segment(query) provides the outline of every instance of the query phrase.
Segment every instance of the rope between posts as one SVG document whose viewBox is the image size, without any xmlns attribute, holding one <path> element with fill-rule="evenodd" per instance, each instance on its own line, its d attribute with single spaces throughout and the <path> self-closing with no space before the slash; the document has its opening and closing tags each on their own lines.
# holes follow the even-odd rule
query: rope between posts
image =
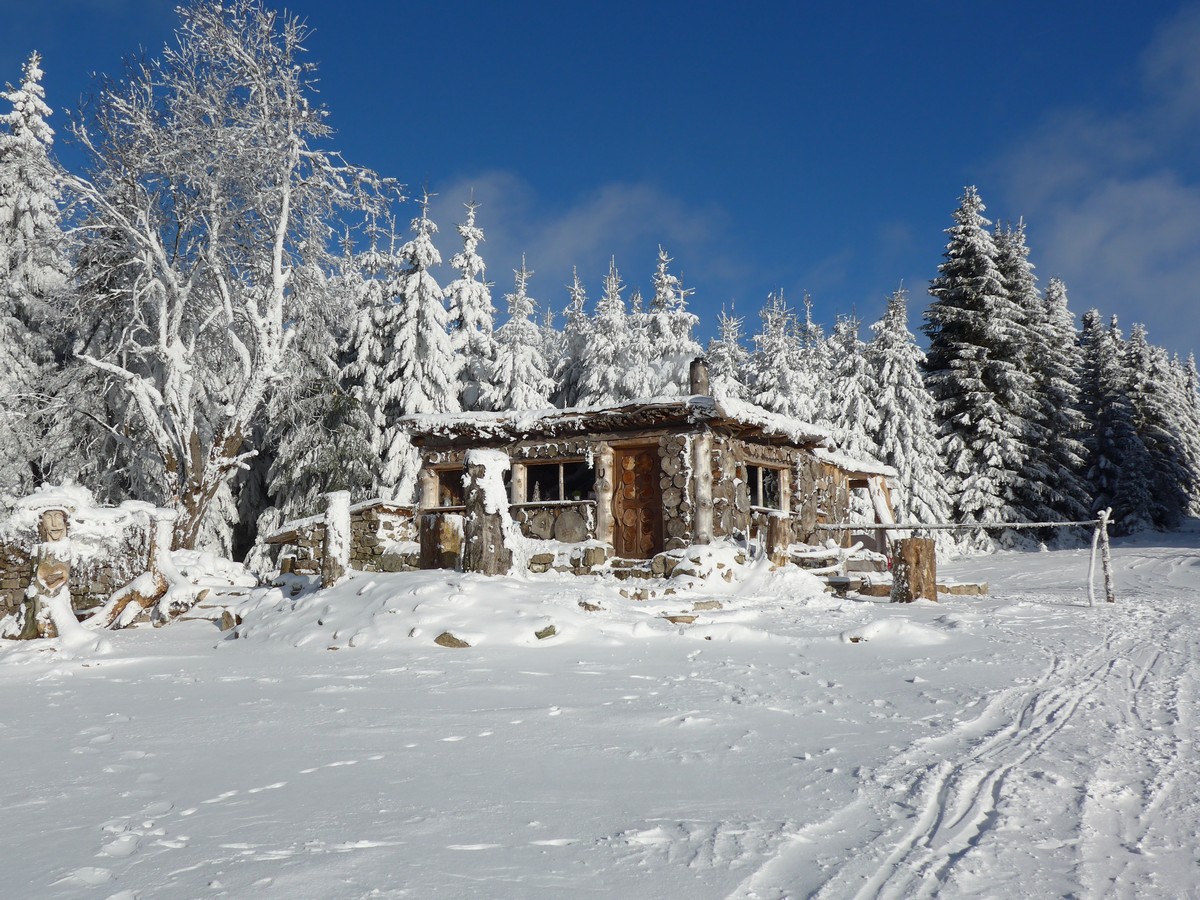
<svg viewBox="0 0 1200 900">
<path fill-rule="evenodd" d="M 1100 512 L 1099 517 L 1093 520 L 1062 522 L 992 523 L 904 523 L 882 524 L 850 523 L 816 524 L 814 531 L 891 531 L 1004 530 L 1035 528 L 1092 526 L 1094 530 L 1088 576 L 1089 606 L 1095 605 L 1094 575 L 1096 551 L 1099 546 L 1105 583 L 1106 602 L 1115 603 L 1115 594 L 1108 531 L 1111 507 Z"/>
</svg>

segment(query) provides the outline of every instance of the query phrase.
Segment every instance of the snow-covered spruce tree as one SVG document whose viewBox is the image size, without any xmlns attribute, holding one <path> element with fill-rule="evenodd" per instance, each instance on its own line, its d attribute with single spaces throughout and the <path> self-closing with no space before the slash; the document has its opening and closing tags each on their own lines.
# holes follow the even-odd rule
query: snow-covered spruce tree
<svg viewBox="0 0 1200 900">
<path fill-rule="evenodd" d="M 1176 406 L 1180 420 L 1179 432 L 1184 436 L 1187 454 L 1187 462 L 1191 475 L 1192 488 L 1189 506 L 1189 515 L 1200 515 L 1200 375 L 1197 371 L 1194 354 L 1190 354 L 1183 363 L 1176 356 L 1172 361 L 1172 366 L 1175 371 L 1176 389 L 1179 400 Z"/>
<path fill-rule="evenodd" d="M 785 415 L 801 418 L 810 410 L 804 392 L 810 388 L 801 381 L 799 360 L 802 352 L 796 334 L 794 313 L 786 304 L 783 294 L 770 294 L 760 313 L 761 325 L 759 332 L 754 335 L 755 350 L 750 361 L 749 387 L 751 400 L 765 409 Z"/>
<path fill-rule="evenodd" d="M 1090 498 L 1082 476 L 1085 452 L 1080 439 L 1083 428 L 1078 406 L 1078 354 L 1074 318 L 1067 307 L 1066 289 L 1060 279 L 1050 279 L 1044 300 L 1038 291 L 1022 222 L 1015 226 L 997 227 L 994 236 L 997 252 L 996 261 L 1016 313 L 1015 333 L 1019 335 L 1017 363 L 1031 385 L 1026 423 L 1026 458 L 1014 490 L 1014 504 L 1025 518 L 1037 521 L 1070 521 L 1085 518 Z"/>
<path fill-rule="evenodd" d="M 641 292 L 635 288 L 630 300 L 630 310 L 625 320 L 627 331 L 624 353 L 625 359 L 621 374 L 618 399 L 623 401 L 658 395 L 661 387 L 659 376 L 661 370 L 659 352 L 654 340 L 656 335 L 653 314 L 646 312 Z"/>
<path fill-rule="evenodd" d="M 1027 493 L 1022 479 L 1028 453 L 1031 381 L 1020 362 L 1023 352 L 1020 314 L 1005 289 L 1003 276 L 996 263 L 997 253 L 977 190 L 968 186 L 955 213 L 944 260 L 929 290 L 934 299 L 926 311 L 924 330 L 930 340 L 927 362 L 927 383 L 936 401 L 936 412 L 952 470 L 959 478 L 955 506 L 960 521 L 987 523 L 1018 521 L 1025 511 L 1017 503 Z M 975 542 L 980 546 L 991 545 L 986 535 L 978 534 Z M 1007 544 L 1016 537 L 1006 533 L 1001 540 Z"/>
<path fill-rule="evenodd" d="M 687 393 L 690 375 L 690 362 L 700 354 L 700 346 L 692 337 L 698 318 L 687 310 L 687 298 L 693 291 L 684 289 L 680 278 L 669 271 L 671 259 L 660 245 L 658 252 L 657 268 L 652 280 L 654 294 L 647 317 L 647 329 L 653 350 L 654 370 L 653 382 L 647 394 L 672 396 Z"/>
<path fill-rule="evenodd" d="M 907 292 L 901 287 L 889 299 L 885 315 L 871 327 L 874 334 L 866 349 L 867 362 L 876 384 L 875 402 L 879 423 L 875 438 L 880 459 L 898 470 L 898 490 L 893 498 L 900 521 L 932 523 L 948 522 L 950 514 L 949 475 L 940 451 L 932 397 L 925 386 L 922 371 L 925 358 L 907 324 Z M 949 532 L 938 532 L 940 546 L 948 547 L 952 542 Z"/>
<path fill-rule="evenodd" d="M 551 399 L 555 396 L 558 386 L 556 378 L 565 350 L 565 334 L 556 327 L 555 322 L 556 316 L 552 306 L 547 304 L 541 320 L 538 324 L 539 342 L 542 356 L 546 364 L 546 372 L 552 384 Z"/>
<path fill-rule="evenodd" d="M 586 290 L 578 275 L 577 269 L 573 268 L 573 282 L 568 288 L 570 300 L 565 312 L 565 320 L 562 338 L 562 350 L 552 376 L 557 385 L 552 400 L 558 407 L 570 407 L 576 405 L 579 401 L 585 369 L 585 361 L 589 353 L 591 322 L 586 310 L 587 303 Z"/>
<path fill-rule="evenodd" d="M 25 491 L 44 476 L 45 429 L 37 414 L 46 404 L 46 382 L 53 364 L 47 325 L 52 316 L 52 304 L 66 289 L 70 267 L 66 257 L 58 204 L 60 196 L 57 170 L 49 155 L 54 133 L 45 120 L 52 114 L 44 99 L 40 54 L 34 52 L 24 67 L 21 86 L 0 92 L 0 99 L 9 102 L 11 110 L 0 115 L 0 434 L 0 491 Z"/>
<path fill-rule="evenodd" d="M 834 366 L 831 349 L 822 328 L 813 318 L 813 300 L 807 292 L 803 297 L 804 315 L 795 321 L 797 354 L 794 361 L 797 390 L 796 415 L 803 420 L 828 427 L 832 426 L 834 414 L 834 399 L 831 393 L 831 387 L 834 375 Z"/>
<path fill-rule="evenodd" d="M 1144 326 L 1135 323 L 1123 353 L 1129 396 L 1134 416 L 1134 427 L 1149 455 L 1149 517 L 1153 525 L 1160 529 L 1176 529 L 1187 512 L 1191 487 L 1191 473 L 1186 463 L 1187 450 L 1177 428 L 1179 423 L 1172 406 L 1178 399 L 1172 392 L 1169 358 L 1163 349 L 1149 344 Z"/>
<path fill-rule="evenodd" d="M 431 239 L 437 227 L 428 217 L 429 199 L 427 195 L 422 202 L 422 213 L 410 223 L 415 236 L 397 252 L 394 289 L 386 295 L 397 308 L 385 336 L 390 345 L 385 350 L 386 364 L 381 379 L 383 387 L 381 405 L 386 426 L 383 442 L 381 484 L 398 502 L 409 503 L 415 496 L 419 459 L 404 428 L 398 424 L 399 417 L 417 414 L 441 414 L 461 411 L 458 389 L 461 361 L 455 354 L 448 328 L 449 317 L 442 293 L 430 270 L 442 261 Z"/>
<path fill-rule="evenodd" d="M 1039 345 L 1043 354 L 1034 372 L 1048 449 L 1043 456 L 1048 472 L 1045 496 L 1049 521 L 1075 521 L 1088 517 L 1091 500 L 1089 486 L 1085 477 L 1087 452 L 1082 440 L 1087 426 L 1080 407 L 1079 387 L 1081 376 L 1081 362 L 1074 314 L 1069 309 L 1066 286 L 1061 279 L 1051 278 L 1047 285 L 1045 300 L 1045 313 Z"/>
<path fill-rule="evenodd" d="M 1083 353 L 1083 373 L 1081 387 L 1081 403 L 1088 429 L 1085 439 L 1089 466 L 1087 474 L 1092 490 L 1092 512 L 1112 507 L 1112 520 L 1117 531 L 1127 534 L 1150 526 L 1150 456 L 1135 426 L 1135 414 L 1129 394 L 1128 378 L 1123 367 L 1123 341 L 1114 320 L 1106 328 L 1098 311 L 1093 309 L 1084 314 L 1080 339 Z"/>
<path fill-rule="evenodd" d="M 272 505 L 288 520 L 322 511 L 322 495 L 329 491 L 346 490 L 359 500 L 374 492 L 379 455 L 370 442 L 375 430 L 368 409 L 342 385 L 343 349 L 349 335 L 344 323 L 357 321 L 357 302 L 365 293 L 361 274 L 353 267 L 330 280 L 325 305 L 295 325 L 296 335 L 287 363 L 288 376 L 275 391 L 268 406 L 266 443 L 271 458 L 266 483 Z M 256 518 L 263 509 L 246 510 Z"/>
<path fill-rule="evenodd" d="M 596 313 L 588 327 L 588 344 L 579 360 L 580 364 L 579 391 L 575 401 L 576 405 L 610 405 L 625 399 L 622 385 L 623 371 L 629 361 L 628 349 L 629 333 L 625 303 L 622 294 L 624 288 L 613 257 L 604 282 L 604 293 L 597 305 Z"/>
<path fill-rule="evenodd" d="M 487 391 L 487 378 L 496 354 L 496 343 L 493 336 L 495 312 L 489 284 L 486 280 L 486 267 L 478 252 L 478 246 L 484 239 L 483 230 L 476 225 L 477 204 L 472 201 L 466 205 L 467 221 L 456 228 L 463 241 L 463 250 L 451 257 L 450 266 L 461 274 L 445 288 L 453 329 L 454 348 L 462 359 L 462 384 L 461 397 L 463 408 L 469 410 L 483 409 L 482 398 Z"/>
<path fill-rule="evenodd" d="M 390 431 L 384 395 L 390 383 L 398 374 L 394 350 L 397 334 L 403 315 L 403 308 L 396 301 L 399 289 L 400 264 L 395 252 L 396 236 L 393 224 L 385 229 L 374 229 L 371 245 L 367 250 L 353 255 L 343 274 L 343 283 L 355 311 L 339 354 L 340 363 L 339 386 L 361 411 L 363 428 L 361 437 L 375 462 L 371 475 L 371 493 L 392 496 L 396 486 L 383 481 L 384 455 L 390 441 Z M 385 241 L 388 249 L 380 248 Z"/>
<path fill-rule="evenodd" d="M 259 0 L 201 1 L 182 9 L 176 43 L 156 59 L 131 61 L 124 77 L 101 84 L 90 119 L 75 130 L 91 159 L 88 177 L 68 177 L 67 184 L 82 208 L 83 239 L 92 244 L 99 265 L 121 270 L 122 303 L 113 305 L 122 317 L 112 346 L 85 352 L 83 358 L 121 383 L 138 415 L 139 439 L 152 447 L 159 462 L 152 499 L 177 509 L 174 546 L 194 547 L 209 505 L 252 450 L 245 443 L 271 389 L 285 376 L 294 330 L 288 326 L 324 300 L 324 290 L 307 273 L 335 268 L 329 223 L 346 210 L 354 220 L 385 205 L 387 185 L 371 172 L 348 164 L 323 146 L 332 133 L 324 110 L 313 103 L 314 66 L 301 60 L 308 29 L 297 17 L 267 10 Z M 221 404 L 207 403 L 220 385 L 229 400 Z"/>
<path fill-rule="evenodd" d="M 514 291 L 506 296 L 508 319 L 495 333 L 496 354 L 487 376 L 484 401 L 489 408 L 495 410 L 518 410 L 543 409 L 550 405 L 549 398 L 554 386 L 547 373 L 547 365 L 541 350 L 541 338 L 537 324 L 533 320 L 536 304 L 528 295 L 528 282 L 533 273 L 528 270 L 523 255 L 520 269 L 515 271 Z"/>
<path fill-rule="evenodd" d="M 831 393 L 832 401 L 831 411 L 834 437 L 839 448 L 851 454 L 878 457 L 880 453 L 876 438 L 881 426 L 880 416 L 876 403 L 878 386 L 866 355 L 866 346 L 859 337 L 860 322 L 855 315 L 838 317 L 830 344 L 830 348 L 835 364 Z"/>
<path fill-rule="evenodd" d="M 723 307 L 718 316 L 718 335 L 710 340 L 706 354 L 709 371 L 711 390 L 715 396 L 746 400 L 750 393 L 745 383 L 750 355 L 742 344 L 744 320 L 729 313 Z"/>
</svg>

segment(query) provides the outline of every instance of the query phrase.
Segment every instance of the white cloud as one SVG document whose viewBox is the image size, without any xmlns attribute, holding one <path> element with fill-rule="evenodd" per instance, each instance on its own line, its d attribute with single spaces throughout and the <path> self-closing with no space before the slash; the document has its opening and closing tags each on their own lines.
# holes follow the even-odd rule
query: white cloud
<svg viewBox="0 0 1200 900">
<path fill-rule="evenodd" d="M 592 298 L 598 297 L 610 256 L 615 256 L 624 281 L 647 291 L 660 244 L 674 257 L 674 268 L 693 286 L 715 279 L 729 280 L 740 270 L 733 253 L 724 249 L 728 217 L 718 208 L 691 205 L 647 183 L 611 183 L 570 198 L 550 198 L 538 194 L 526 181 L 511 172 L 489 171 L 429 187 L 438 194 L 431 204 L 431 214 L 442 230 L 438 245 L 447 259 L 459 246 L 454 224 L 463 220 L 465 204 L 472 195 L 479 204 L 478 222 L 487 237 L 482 252 L 497 301 L 511 287 L 511 271 L 519 265 L 522 252 L 535 274 L 530 293 L 559 310 L 566 304 L 565 285 L 570 281 L 572 266 L 577 266 Z"/>
<path fill-rule="evenodd" d="M 1024 215 L 1029 225 L 1030 241 L 1042 280 L 1057 274 L 1067 281 L 1077 313 L 1092 306 L 1117 314 L 1126 326 L 1135 321 L 1146 323 L 1151 339 L 1181 353 L 1200 346 L 1200 318 L 1193 312 L 1200 295 L 1200 181 L 1192 164 L 1193 134 L 1200 120 L 1200 8 L 1188 8 L 1164 24 L 1142 57 L 1144 103 L 1139 109 L 1118 111 L 1094 109 L 1060 110 L 1048 116 L 1037 131 L 1021 140 L 1000 160 L 1006 195 L 990 212 L 1006 218 Z"/>
</svg>

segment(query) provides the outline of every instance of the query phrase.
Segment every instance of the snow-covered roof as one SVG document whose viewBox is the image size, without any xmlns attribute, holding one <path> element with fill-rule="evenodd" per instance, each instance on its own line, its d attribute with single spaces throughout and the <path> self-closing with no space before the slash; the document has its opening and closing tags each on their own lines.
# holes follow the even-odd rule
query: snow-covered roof
<svg viewBox="0 0 1200 900">
<path fill-rule="evenodd" d="M 817 459 L 830 464 L 847 472 L 864 475 L 876 475 L 886 477 L 898 477 L 898 470 L 869 456 L 856 456 L 825 448 L 816 448 L 813 452 Z"/>
<path fill-rule="evenodd" d="M 830 431 L 816 425 L 773 413 L 752 404 L 730 398 L 694 395 L 690 396 L 662 396 L 637 399 L 622 404 L 500 412 L 470 412 L 457 414 L 408 416 L 401 420 L 419 444 L 432 438 L 511 441 L 540 436 L 550 437 L 676 424 L 716 424 L 743 428 L 798 445 L 826 445 L 830 439 Z"/>
</svg>

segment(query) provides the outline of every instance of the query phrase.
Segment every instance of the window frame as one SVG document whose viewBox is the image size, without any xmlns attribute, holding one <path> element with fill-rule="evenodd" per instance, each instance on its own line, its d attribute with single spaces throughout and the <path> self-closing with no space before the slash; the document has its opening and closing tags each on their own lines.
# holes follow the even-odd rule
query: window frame
<svg viewBox="0 0 1200 900">
<path fill-rule="evenodd" d="M 526 460 L 521 463 L 525 471 L 523 475 L 524 485 L 524 496 L 523 503 L 573 503 L 595 501 L 595 467 L 586 457 L 566 457 L 559 459 L 550 459 Z M 529 469 L 553 466 L 557 468 L 557 487 L 558 499 L 550 499 L 543 497 L 537 500 L 529 499 L 533 483 L 529 476 Z M 592 474 L 592 488 L 577 500 L 566 497 L 566 481 L 564 467 L 570 465 L 580 465 Z M 589 492 L 593 496 L 586 496 Z"/>
<path fill-rule="evenodd" d="M 746 481 L 751 509 L 767 511 L 788 512 L 789 508 L 785 494 L 787 483 L 785 475 L 789 469 L 786 465 L 747 461 L 745 465 L 746 471 Z M 763 486 L 763 471 L 771 471 L 776 473 L 779 506 L 771 506 L 764 503 Z"/>
</svg>

